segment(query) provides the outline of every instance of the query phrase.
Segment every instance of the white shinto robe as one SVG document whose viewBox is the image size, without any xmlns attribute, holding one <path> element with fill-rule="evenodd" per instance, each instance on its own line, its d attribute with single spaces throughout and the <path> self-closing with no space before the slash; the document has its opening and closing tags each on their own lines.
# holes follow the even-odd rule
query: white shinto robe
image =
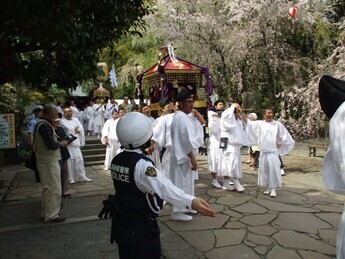
<svg viewBox="0 0 345 259">
<path fill-rule="evenodd" d="M 273 188 L 282 187 L 281 175 L 280 170 L 280 164 L 279 155 L 282 156 L 288 154 L 294 146 L 295 143 L 292 138 L 290 134 L 284 126 L 284 125 L 277 121 L 268 122 L 260 120 L 250 122 L 248 125 L 249 142 L 260 146 L 259 170 L 258 179 L 258 185 L 264 187 L 268 185 L 268 187 Z"/>
<path fill-rule="evenodd" d="M 204 146 L 204 132 L 203 127 L 197 117 L 195 117 L 193 112 L 192 111 L 189 115 L 192 121 L 194 126 L 195 136 L 197 144 L 196 145 L 193 149 L 193 153 L 195 157 L 199 154 L 199 148 Z M 193 171 L 194 175 L 194 179 L 197 180 L 199 179 L 198 173 L 197 171 Z"/>
<path fill-rule="evenodd" d="M 74 106 L 70 106 L 70 108 L 72 111 L 72 117 L 74 118 L 78 118 L 79 114 L 79 112 L 78 108 Z"/>
<path fill-rule="evenodd" d="M 208 153 L 207 157 L 208 161 L 208 168 L 210 172 L 215 173 L 219 172 L 220 166 L 224 158 L 220 148 L 220 134 L 221 136 L 220 119 L 217 113 L 213 111 L 208 111 L 208 120 L 209 138 Z"/>
<path fill-rule="evenodd" d="M 158 168 L 161 172 L 161 163 L 159 157 L 159 151 L 157 146 L 155 146 L 153 153 L 151 155 L 147 155 L 148 158 L 152 160 L 156 168 Z M 152 126 L 152 128 L 154 128 L 156 124 L 156 120 L 151 116 L 146 118 L 150 119 L 149 120 Z"/>
<path fill-rule="evenodd" d="M 345 139 L 344 135 L 345 129 L 345 101 L 337 110 L 331 119 L 329 127 L 330 131 L 330 145 L 325 155 L 323 162 L 323 180 L 326 187 L 328 190 L 338 193 L 345 194 Z M 340 220 L 338 230 L 336 248 L 337 259 L 345 259 L 345 207 Z"/>
<path fill-rule="evenodd" d="M 196 136 L 195 127 L 192 120 L 190 116 L 181 111 L 177 111 L 174 115 L 171 125 L 171 135 L 172 147 L 170 161 L 170 178 L 173 183 L 178 187 L 185 191 L 187 194 L 194 195 L 194 175 L 191 168 L 192 167 L 190 159 L 187 154 L 193 151 L 193 149 L 198 148 L 199 144 Z M 182 212 L 179 208 L 173 206 L 173 212 Z"/>
<path fill-rule="evenodd" d="M 77 118 L 72 118 L 71 120 L 63 119 L 61 121 L 61 125 L 64 129 L 66 135 L 71 134 L 77 137 L 77 139 L 70 143 L 67 147 L 70 154 L 70 158 L 67 161 L 68 173 L 69 177 L 69 181 L 73 180 L 78 181 L 82 181 L 86 178 L 85 174 L 85 170 L 82 153 L 81 152 L 81 147 L 85 145 L 85 140 L 84 131 L 82 126 Z M 79 126 L 80 133 L 76 134 L 74 129 Z"/>
<path fill-rule="evenodd" d="M 116 103 L 114 103 L 116 102 L 112 103 L 109 101 L 106 106 L 105 113 L 104 112 L 105 119 L 112 119 L 112 116 L 114 109 L 119 110 L 116 107 Z"/>
<path fill-rule="evenodd" d="M 107 137 L 108 141 L 108 143 L 106 149 L 106 155 L 104 165 L 109 169 L 113 158 L 120 152 L 120 143 L 117 136 L 116 131 L 116 127 L 119 120 L 119 119 L 114 120 L 113 118 L 106 120 L 102 130 L 102 136 L 101 141 L 104 145 L 105 143 L 105 137 Z"/>
<path fill-rule="evenodd" d="M 94 113 L 94 125 L 93 132 L 97 134 L 100 133 L 104 123 L 104 115 L 103 117 L 104 110 L 104 106 L 101 104 L 95 104 L 93 105 Z"/>
<path fill-rule="evenodd" d="M 168 114 L 160 117 L 156 119 L 156 123 L 154 128 L 153 129 L 153 135 L 152 140 L 154 140 L 156 144 L 155 148 L 157 148 L 161 152 L 163 148 L 167 148 L 166 149 L 163 155 L 161 165 L 161 170 L 165 175 L 166 177 L 170 179 L 170 167 L 171 143 L 171 125 L 174 114 L 172 113 L 173 114 Z"/>
<path fill-rule="evenodd" d="M 228 176 L 234 178 L 242 178 L 241 148 L 242 146 L 246 144 L 246 133 L 243 124 L 241 120 L 235 118 L 234 107 L 229 107 L 222 113 L 220 121 L 221 129 L 221 138 L 227 138 L 227 148 L 221 149 L 224 155 L 224 159 L 220 166 L 219 174 L 222 176 Z"/>
<path fill-rule="evenodd" d="M 85 118 L 87 122 L 87 130 L 89 131 L 93 131 L 94 121 L 94 116 L 95 110 L 94 112 L 93 106 L 88 106 L 85 110 Z"/>
</svg>

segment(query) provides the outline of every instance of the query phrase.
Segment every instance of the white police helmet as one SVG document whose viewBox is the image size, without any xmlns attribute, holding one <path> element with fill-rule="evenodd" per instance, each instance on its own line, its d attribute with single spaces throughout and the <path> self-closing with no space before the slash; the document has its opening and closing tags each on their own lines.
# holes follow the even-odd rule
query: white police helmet
<svg viewBox="0 0 345 259">
<path fill-rule="evenodd" d="M 117 136 L 120 142 L 122 147 L 132 149 L 138 148 L 142 146 L 148 142 L 151 138 L 153 134 L 153 129 L 151 124 L 148 118 L 144 115 L 138 112 L 131 112 L 126 114 L 120 118 L 118 123 L 116 129 Z"/>
</svg>

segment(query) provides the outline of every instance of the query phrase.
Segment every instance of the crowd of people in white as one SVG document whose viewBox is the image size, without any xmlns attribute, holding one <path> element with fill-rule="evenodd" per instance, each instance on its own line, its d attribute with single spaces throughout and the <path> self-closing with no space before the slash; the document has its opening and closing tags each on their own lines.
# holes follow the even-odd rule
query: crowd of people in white
<svg viewBox="0 0 345 259">
<path fill-rule="evenodd" d="M 152 118 L 150 107 L 146 105 L 138 106 L 133 109 L 133 104 L 126 96 L 120 106 L 114 99 L 109 99 L 105 105 L 100 97 L 89 102 L 87 107 L 82 111 L 77 110 L 73 102 L 63 111 L 64 115 L 61 124 L 69 133 L 78 135 L 80 141 L 68 146 L 71 156 L 68 163 L 69 174 L 69 182 L 74 183 L 76 179 L 87 181 L 92 180 L 86 177 L 80 149 L 85 143 L 85 135 L 96 135 L 106 147 L 106 156 L 104 164 L 104 170 L 109 170 L 113 158 L 122 151 L 121 146 L 116 134 L 116 127 L 119 120 L 126 113 L 136 111 L 141 112 L 149 118 L 154 132 L 151 141 L 151 145 L 146 151 L 148 157 L 154 162 L 155 166 L 175 184 L 189 194 L 194 195 L 194 181 L 198 179 L 197 163 L 196 158 L 200 148 L 206 147 L 208 151 L 208 168 L 212 177 L 212 185 L 216 188 L 221 188 L 231 191 L 244 192 L 245 188 L 241 185 L 242 171 L 241 150 L 242 146 L 248 146 L 250 154 L 260 154 L 258 159 L 250 161 L 253 170 L 258 169 L 258 186 L 266 188 L 264 194 L 277 197 L 277 189 L 282 187 L 281 156 L 286 155 L 294 146 L 294 142 L 290 134 L 280 122 L 273 120 L 274 112 L 271 108 L 265 109 L 262 114 L 262 120 L 256 120 L 257 115 L 252 113 L 247 116 L 242 112 L 241 106 L 237 103 L 232 103 L 226 110 L 224 101 L 217 100 L 213 103 L 214 109 L 208 111 L 206 119 L 193 107 L 193 98 L 187 94 L 185 99 L 173 104 L 167 103 L 162 107 L 161 116 L 156 119 Z M 187 221 L 193 218 L 184 212 L 173 209 L 172 219 Z M 204 127 L 207 127 L 209 138 L 205 144 Z M 187 152 L 190 148 L 191 153 Z"/>
<path fill-rule="evenodd" d="M 148 157 L 154 162 L 156 167 L 176 185 L 181 188 L 187 193 L 194 195 L 194 182 L 198 177 L 196 157 L 201 147 L 207 146 L 208 152 L 208 167 L 212 177 L 212 185 L 217 188 L 221 188 L 231 191 L 244 192 L 245 188 L 241 185 L 242 171 L 241 150 L 242 146 L 249 146 L 252 153 L 252 148 L 260 155 L 258 161 L 252 163 L 253 169 L 258 168 L 258 186 L 266 188 L 264 194 L 277 197 L 277 188 L 282 187 L 281 161 L 280 157 L 288 153 L 294 146 L 294 142 L 290 134 L 280 122 L 273 120 L 274 114 L 272 109 L 268 108 L 263 111 L 261 120 L 253 120 L 253 113 L 247 118 L 239 104 L 234 103 L 224 110 L 224 102 L 218 99 L 214 104 L 214 109 L 207 112 L 207 121 L 193 106 L 193 98 L 186 101 L 181 101 L 174 104 L 167 103 L 162 107 L 161 116 L 155 119 L 151 116 L 150 106 L 142 105 L 140 112 L 147 116 L 151 122 L 154 132 L 151 141 L 151 147 L 146 150 Z M 102 143 L 106 145 L 105 170 L 109 170 L 113 158 L 122 150 L 116 134 L 116 126 L 120 118 L 125 114 L 131 111 L 131 106 L 126 97 L 120 106 L 111 98 L 105 106 L 100 99 L 90 103 L 84 113 L 83 122 L 88 134 L 97 135 Z M 191 220 L 192 217 L 176 210 L 175 220 Z M 207 127 L 209 138 L 205 145 L 204 127 Z M 189 145 L 193 150 L 192 154 L 186 154 Z"/>
</svg>

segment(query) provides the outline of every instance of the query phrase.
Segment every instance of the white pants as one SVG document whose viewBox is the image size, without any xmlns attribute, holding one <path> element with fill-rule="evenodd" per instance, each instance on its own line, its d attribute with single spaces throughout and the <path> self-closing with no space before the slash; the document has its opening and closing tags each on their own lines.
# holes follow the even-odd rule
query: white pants
<svg viewBox="0 0 345 259">
<path fill-rule="evenodd" d="M 194 174 L 192 173 L 190 160 L 186 162 L 182 164 L 178 164 L 175 168 L 171 168 L 170 173 L 170 178 L 173 184 L 178 187 L 182 189 L 185 193 L 192 195 L 194 195 Z M 186 209 L 182 210 L 181 209 L 180 207 L 173 206 L 173 212 L 184 212 L 188 211 Z"/>
<path fill-rule="evenodd" d="M 85 180 L 86 176 L 84 164 L 83 159 L 79 157 L 70 157 L 67 161 L 68 173 L 69 181 L 73 180 L 76 181 L 81 181 Z"/>
<path fill-rule="evenodd" d="M 265 152 L 261 151 L 260 153 L 259 164 L 258 185 L 262 187 L 264 187 L 268 185 L 268 187 L 273 188 L 278 188 L 282 187 L 282 183 L 280 170 L 280 166 L 281 164 L 279 158 L 278 152 Z"/>
<path fill-rule="evenodd" d="M 88 131 L 91 131 L 89 132 L 93 131 L 94 124 L 94 120 L 93 119 L 89 119 L 91 120 L 88 120 Z"/>
<path fill-rule="evenodd" d="M 228 144 L 227 148 L 224 151 L 222 148 L 223 156 L 223 160 L 221 163 L 219 173 L 220 176 L 228 176 L 234 178 L 242 178 L 242 174 L 241 153 L 241 146 L 235 146 Z"/>
<path fill-rule="evenodd" d="M 39 173 L 42 186 L 42 202 L 41 217 L 46 221 L 52 220 L 58 217 L 60 212 L 62 191 L 61 190 L 61 174 L 60 170 L 61 170 L 60 166 L 59 161 L 49 162 L 42 162 L 37 159 L 37 166 Z"/>
<path fill-rule="evenodd" d="M 104 165 L 109 168 L 110 168 L 111 163 L 113 158 L 119 153 L 120 143 L 118 141 L 111 139 L 110 138 L 108 145 L 106 147 L 106 153 Z"/>
<path fill-rule="evenodd" d="M 170 160 L 171 152 L 171 148 L 167 148 L 163 155 L 162 159 L 161 168 L 162 173 L 169 179 L 170 179 Z"/>
</svg>

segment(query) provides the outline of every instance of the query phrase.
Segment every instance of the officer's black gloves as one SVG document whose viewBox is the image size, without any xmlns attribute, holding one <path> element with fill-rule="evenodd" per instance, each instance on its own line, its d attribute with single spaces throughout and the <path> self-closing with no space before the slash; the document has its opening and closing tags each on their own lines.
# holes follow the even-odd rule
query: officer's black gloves
<svg viewBox="0 0 345 259">
<path fill-rule="evenodd" d="M 107 200 L 103 200 L 103 205 L 104 205 L 98 216 L 98 217 L 102 219 L 102 218 L 106 219 L 113 216 L 116 209 L 116 204 L 115 195 L 110 195 L 109 193 Z"/>
</svg>

